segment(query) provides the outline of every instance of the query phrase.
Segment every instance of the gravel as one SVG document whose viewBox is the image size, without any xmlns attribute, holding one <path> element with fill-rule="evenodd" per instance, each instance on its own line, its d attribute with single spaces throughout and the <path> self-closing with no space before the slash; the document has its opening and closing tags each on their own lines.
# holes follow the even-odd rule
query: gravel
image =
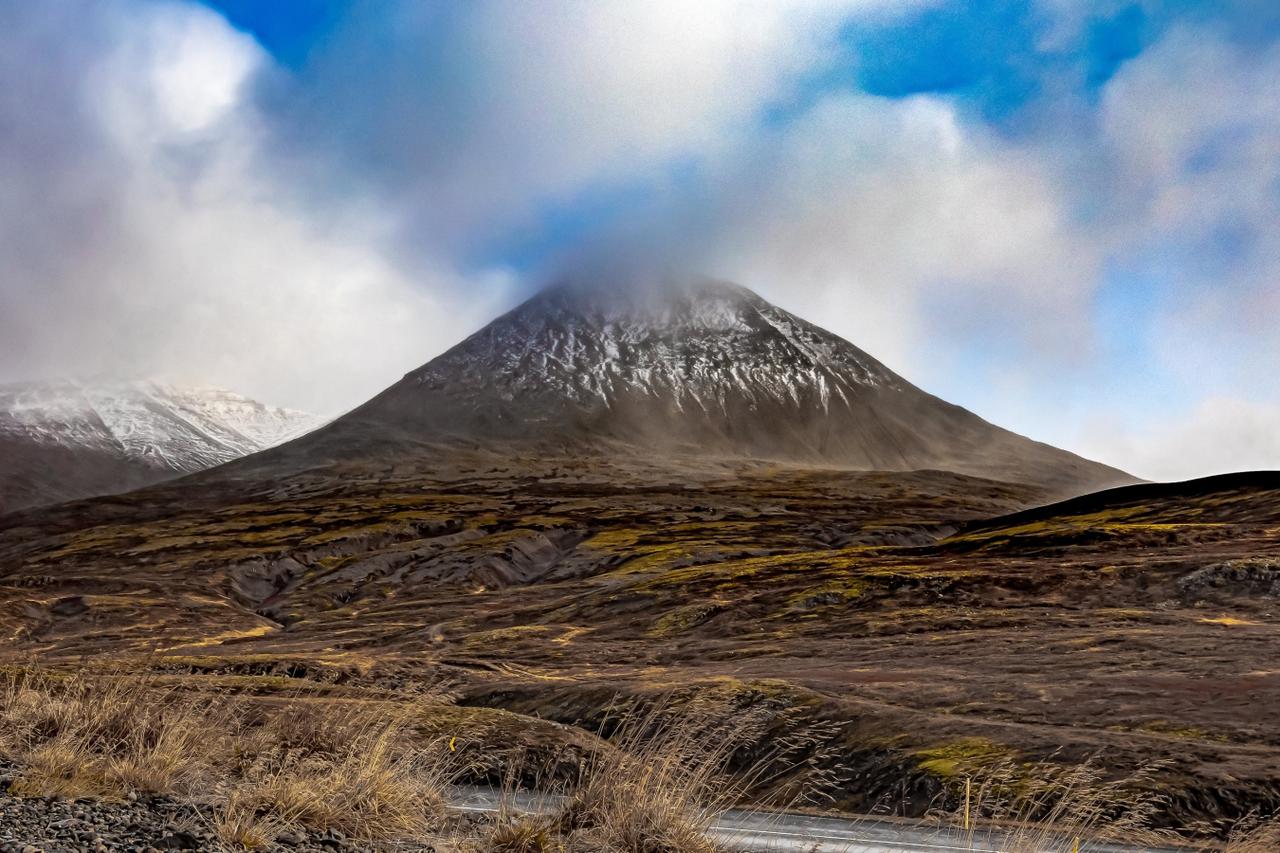
<svg viewBox="0 0 1280 853">
<path fill-rule="evenodd" d="M 227 849 L 216 841 L 207 814 L 192 806 L 163 797 L 144 796 L 130 800 L 115 802 L 53 798 L 18 798 L 7 794 L 17 769 L 0 762 L 0 853 L 96 853 L 100 851 L 127 851 L 131 853 L 157 853 L 176 850 L 214 851 Z M 336 851 L 370 851 L 381 849 L 349 841 L 339 832 L 309 833 L 299 829 L 283 833 L 269 850 L 285 853 L 332 853 Z M 431 851 L 429 846 L 398 846 L 397 850 Z"/>
</svg>

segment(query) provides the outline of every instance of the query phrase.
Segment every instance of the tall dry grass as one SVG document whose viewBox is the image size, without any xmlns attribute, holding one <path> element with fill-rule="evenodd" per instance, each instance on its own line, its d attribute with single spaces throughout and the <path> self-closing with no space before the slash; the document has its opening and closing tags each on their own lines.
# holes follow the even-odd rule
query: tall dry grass
<svg viewBox="0 0 1280 853">
<path fill-rule="evenodd" d="M 964 793 L 955 792 L 960 806 L 934 814 L 947 825 L 967 829 L 965 841 L 971 846 L 987 847 L 996 844 L 1005 853 L 1042 853 L 1073 850 L 1091 841 L 1106 840 L 1139 848 L 1175 845 L 1182 839 L 1168 831 L 1154 828 L 1154 821 L 1164 803 L 1151 782 L 1160 769 L 1156 766 L 1116 778 L 1107 778 L 1092 761 L 1075 767 L 1044 763 L 1030 767 L 1002 761 L 987 769 L 980 778 L 963 780 Z"/>
<path fill-rule="evenodd" d="M 1273 816 L 1269 819 L 1254 817 L 1244 821 L 1230 833 L 1226 844 L 1223 849 L 1224 853 L 1274 853 L 1280 850 L 1280 817 Z"/>
<path fill-rule="evenodd" d="M 171 684 L 153 676 L 107 670 L 59 674 L 27 669 L 0 674 L 0 756 L 21 768 L 10 789 L 17 795 L 114 798 L 131 792 L 165 794 L 195 804 L 224 845 L 245 849 L 263 849 L 287 829 L 338 830 L 352 838 L 379 841 L 411 840 L 474 853 L 717 853 L 713 824 L 722 811 L 741 802 L 746 791 L 770 788 L 773 774 L 795 765 L 792 756 L 810 754 L 824 732 L 792 734 L 762 751 L 778 720 L 769 709 L 735 707 L 713 698 L 618 706 L 603 721 L 613 747 L 585 755 L 577 779 L 556 786 L 556 808 L 533 815 L 509 807 L 488 822 L 461 821 L 448 810 L 451 786 L 466 769 L 440 738 L 422 735 L 420 722 L 431 696 L 371 701 L 341 700 L 306 694 L 265 700 Z M 970 781 L 967 813 L 950 808 L 933 815 L 953 828 L 969 820 L 969 847 L 989 846 L 994 837 L 1006 853 L 1070 851 L 1075 839 L 1111 839 L 1143 846 L 1165 846 L 1176 839 L 1150 827 L 1161 806 L 1150 771 L 1123 779 L 1105 779 L 1095 767 L 1021 766 L 1007 764 Z M 1238 853 L 1280 851 L 1280 822 L 1251 821 L 1217 849 Z M 516 758 L 507 769 L 511 780 L 527 775 Z M 756 757 L 743 766 L 743 753 Z"/>
<path fill-rule="evenodd" d="M 779 776 L 794 776 L 797 765 L 820 764 L 825 753 L 821 745 L 832 737 L 827 724 L 796 724 L 782 737 L 775 736 L 782 712 L 776 705 L 740 702 L 735 692 L 707 692 L 616 704 L 593 727 L 607 733 L 613 749 L 588 755 L 576 780 L 558 788 L 558 806 L 541 814 L 522 814 L 512 807 L 503 808 L 488 831 L 461 846 L 487 853 L 531 853 L 607 851 L 618 853 L 713 853 L 727 849 L 713 828 L 723 811 L 739 805 L 751 790 L 781 791 L 789 803 L 808 802 L 811 791 L 806 784 L 778 783 Z M 820 787 L 831 782 L 826 771 L 814 770 L 811 780 Z"/>
<path fill-rule="evenodd" d="M 719 813 L 739 800 L 745 780 L 732 777 L 725 770 L 735 750 L 753 737 L 751 718 L 726 713 L 722 705 L 694 703 L 675 708 L 660 704 L 647 710 L 636 707 L 617 709 L 619 721 L 612 740 L 618 749 L 597 755 L 587 766 L 556 820 L 559 830 L 580 845 L 626 853 L 659 853 L 665 851 L 708 853 L 717 849 L 707 834 Z"/>
<path fill-rule="evenodd" d="M 231 707 L 223 703 L 211 703 L 158 686 L 154 681 L 92 676 L 83 672 L 63 677 L 14 670 L 0 680 L 0 753 L 24 768 L 11 789 L 16 793 L 71 796 L 113 796 L 130 790 L 155 793 L 188 792 L 210 780 L 216 764 L 230 748 L 226 740 L 235 726 Z"/>
<path fill-rule="evenodd" d="M 170 795 L 197 805 L 222 843 L 247 850 L 267 847 L 285 829 L 339 830 L 349 837 L 373 840 L 445 839 L 457 848 L 528 853 L 556 850 L 607 850 L 640 853 L 714 853 L 707 832 L 719 811 L 736 801 L 746 780 L 732 781 L 724 770 L 735 749 L 759 734 L 749 715 L 727 715 L 720 706 L 694 702 L 641 710 L 638 706 L 616 709 L 611 726 L 616 747 L 588 756 L 575 782 L 562 786 L 563 806 L 552 816 L 507 814 L 485 827 L 448 828 L 448 789 L 462 769 L 444 742 L 423 740 L 415 734 L 422 703 L 323 700 L 304 695 L 269 701 L 169 684 L 154 676 L 104 670 L 68 674 L 13 669 L 0 678 L 0 755 L 22 768 L 11 789 L 17 795 L 117 798 L 132 792 Z"/>
<path fill-rule="evenodd" d="M 336 829 L 358 838 L 423 838 L 438 830 L 447 805 L 445 791 L 451 781 L 453 765 L 438 744 L 427 750 L 413 739 L 409 713 L 404 710 L 371 714 L 366 706 L 326 707 L 299 715 L 296 710 L 274 716 L 251 733 L 249 759 L 231 783 L 229 797 L 240 809 L 270 815 L 278 820 L 319 830 Z"/>
<path fill-rule="evenodd" d="M 439 831 L 445 818 L 446 790 L 456 769 L 438 743 L 424 742 L 414 736 L 413 721 L 422 709 L 414 702 L 338 703 L 300 695 L 277 705 L 217 692 L 195 692 L 163 684 L 153 676 L 85 670 L 68 676 L 17 669 L 0 679 L 0 755 L 21 768 L 10 789 L 16 795 L 118 798 L 133 792 L 171 795 L 199 805 L 209 816 L 209 824 L 224 843 L 250 849 L 267 846 L 284 828 L 335 829 L 357 839 L 426 838 Z"/>
<path fill-rule="evenodd" d="M 576 781 L 556 787 L 556 806 L 540 814 L 524 814 L 509 806 L 502 808 L 488 829 L 459 843 L 460 848 L 483 853 L 531 853 L 615 851 L 619 853 L 715 853 L 725 848 L 713 841 L 711 830 L 719 814 L 739 801 L 758 772 L 729 773 L 736 751 L 759 740 L 768 716 L 736 709 L 714 698 L 695 698 L 674 703 L 669 698 L 650 703 L 630 703 L 613 707 L 599 726 L 609 732 L 613 748 L 587 756 Z"/>
</svg>

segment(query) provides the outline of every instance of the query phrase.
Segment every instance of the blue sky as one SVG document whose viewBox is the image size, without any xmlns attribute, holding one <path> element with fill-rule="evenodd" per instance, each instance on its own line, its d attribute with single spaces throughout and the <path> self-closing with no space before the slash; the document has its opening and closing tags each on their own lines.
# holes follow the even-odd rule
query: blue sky
<svg viewBox="0 0 1280 853">
<path fill-rule="evenodd" d="M 0 12 L 0 71 L 10 79 L 0 118 L 22 132 L 0 146 L 0 177 L 11 191 L 0 243 L 18 270 L 0 294 L 10 320 L 0 379 L 79 370 L 95 360 L 134 374 L 176 370 L 281 402 L 329 411 L 357 403 L 550 278 L 588 268 L 606 276 L 706 274 L 732 278 L 853 340 L 920 385 L 1004 425 L 1156 478 L 1246 467 L 1280 467 L 1280 396 L 1270 378 L 1280 366 L 1280 335 L 1268 321 L 1280 303 L 1280 5 L 1268 0 L 914 0 L 636 2 L 322 2 L 318 0 L 112 0 L 106 3 L 24 4 Z M 99 332 L 104 315 L 138 332 L 120 345 Z"/>
</svg>

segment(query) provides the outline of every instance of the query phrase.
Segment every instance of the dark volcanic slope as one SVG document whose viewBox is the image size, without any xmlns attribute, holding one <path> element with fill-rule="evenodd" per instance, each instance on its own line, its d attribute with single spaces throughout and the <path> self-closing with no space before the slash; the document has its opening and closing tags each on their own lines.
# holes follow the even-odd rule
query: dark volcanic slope
<svg viewBox="0 0 1280 853">
<path fill-rule="evenodd" d="M 1181 482 L 1147 483 L 1116 487 L 982 521 L 969 526 L 968 530 L 973 533 L 989 529 L 998 530 L 1061 518 L 1084 517 L 1155 505 L 1159 507 L 1163 520 L 1170 522 L 1195 521 L 1221 496 L 1221 502 L 1234 502 L 1238 495 L 1258 495 L 1259 499 L 1253 508 L 1258 516 L 1265 519 L 1271 517 L 1273 507 L 1263 497 L 1280 491 L 1280 471 L 1263 471 L 1229 473 Z"/>
<path fill-rule="evenodd" d="M 320 459 L 347 458 L 354 448 L 394 446 L 406 440 L 528 446 L 540 452 L 636 452 L 648 458 L 676 455 L 759 459 L 860 470 L 939 469 L 1048 487 L 1060 493 L 1077 493 L 1133 480 L 1124 473 L 1006 431 L 918 389 L 850 343 L 771 304 L 740 286 L 707 282 L 693 287 L 626 295 L 562 286 L 544 291 L 405 378 L 331 428 L 292 446 L 287 453 Z"/>
<path fill-rule="evenodd" d="M 74 448 L 45 445 L 0 433 L 0 515 L 23 508 L 130 490 L 176 476 L 173 472 L 121 457 L 115 453 L 91 447 Z"/>
</svg>

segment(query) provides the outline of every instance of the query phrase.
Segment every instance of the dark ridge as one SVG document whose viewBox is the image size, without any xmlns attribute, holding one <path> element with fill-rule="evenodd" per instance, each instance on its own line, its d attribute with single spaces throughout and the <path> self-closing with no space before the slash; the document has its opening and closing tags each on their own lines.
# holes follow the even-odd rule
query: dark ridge
<svg viewBox="0 0 1280 853">
<path fill-rule="evenodd" d="M 1084 515 L 1139 503 L 1188 501 L 1213 495 L 1235 492 L 1251 492 L 1280 491 L 1280 471 L 1257 471 L 1235 472 L 1176 482 L 1147 482 L 1120 486 L 1086 494 L 1005 515 L 968 523 L 962 527 L 962 533 L 1016 526 L 1061 517 Z"/>
</svg>

